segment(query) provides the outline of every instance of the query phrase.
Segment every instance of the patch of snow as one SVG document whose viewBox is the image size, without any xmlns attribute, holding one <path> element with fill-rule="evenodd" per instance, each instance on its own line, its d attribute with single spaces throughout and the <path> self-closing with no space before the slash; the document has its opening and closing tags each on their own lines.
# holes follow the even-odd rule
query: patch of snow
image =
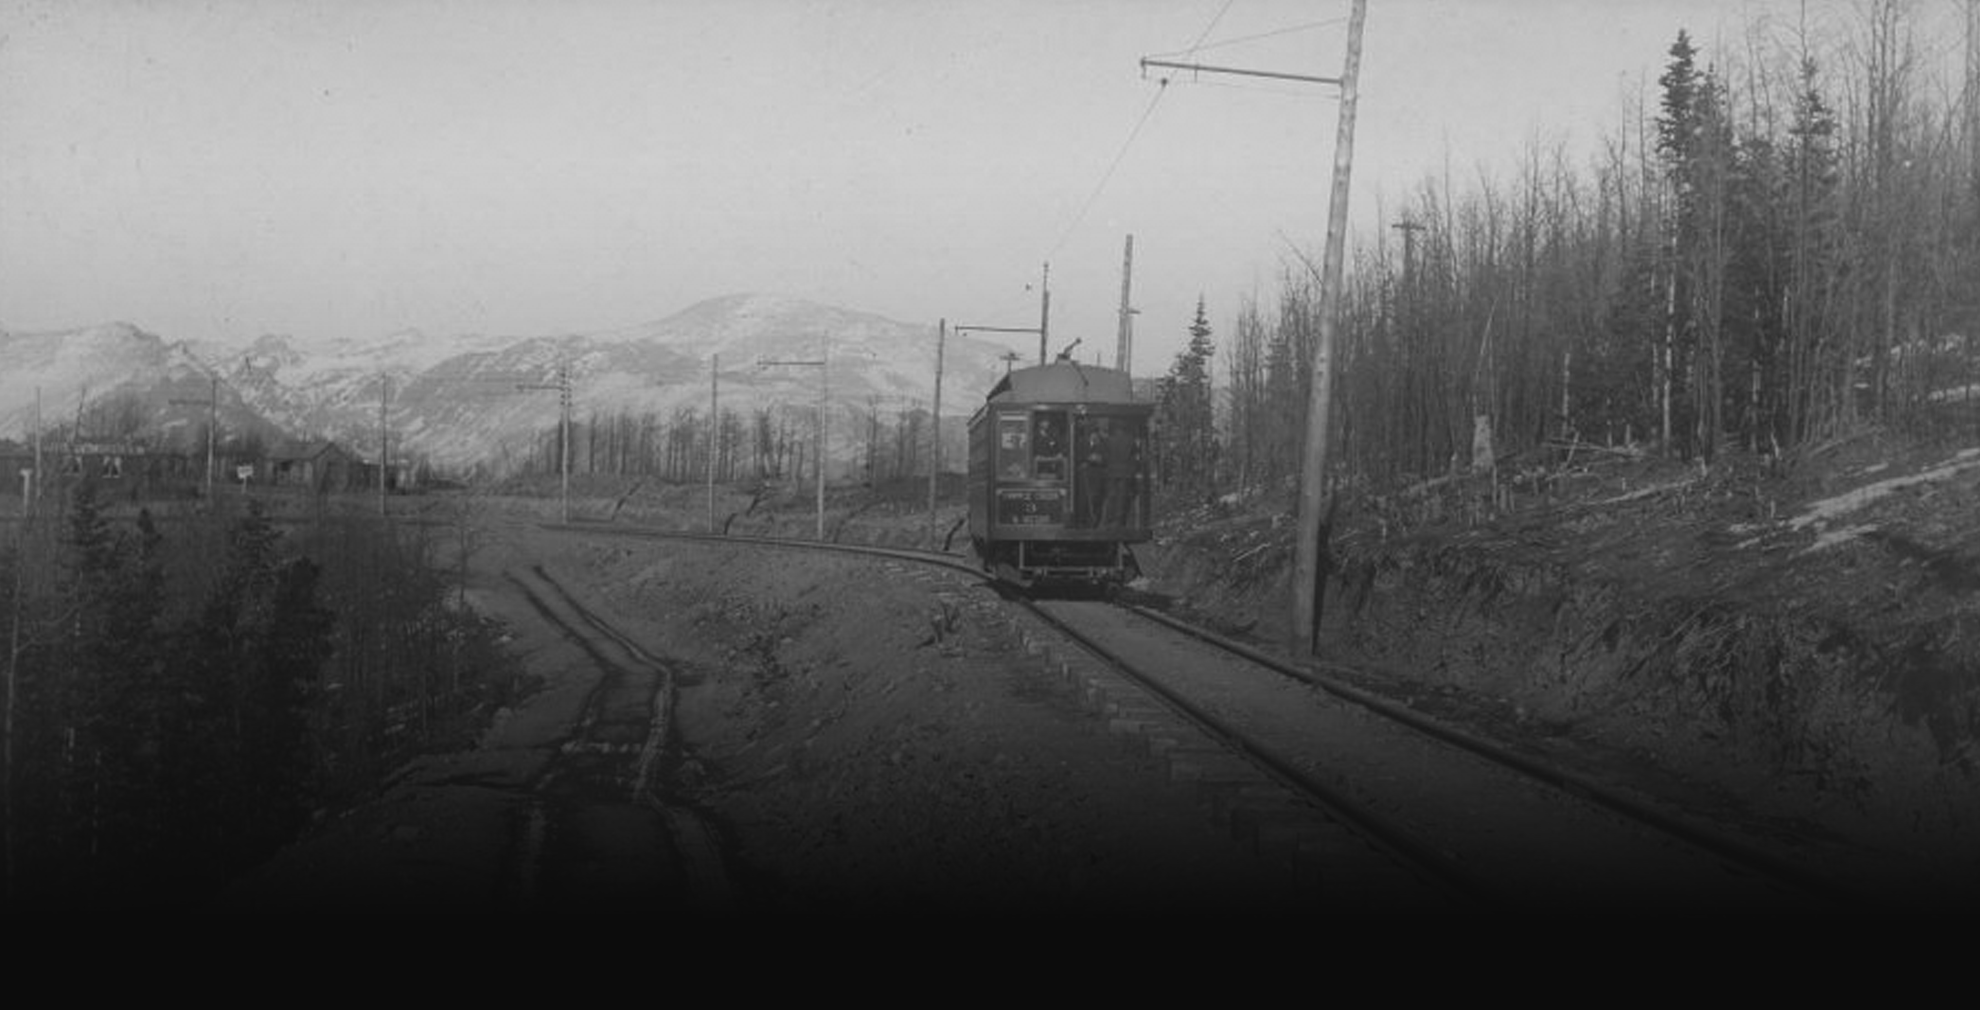
<svg viewBox="0 0 1980 1010">
<path fill-rule="evenodd" d="M 1823 531 L 1814 542 L 1799 553 L 1804 555 L 1816 552 L 1856 538 L 1866 533 L 1873 532 L 1880 527 L 1873 524 L 1859 524 Z"/>
<path fill-rule="evenodd" d="M 1806 512 L 1787 521 L 1788 529 L 1799 530 L 1860 509 L 1897 491 L 1911 486 L 1949 479 L 1980 464 L 1980 448 L 1970 448 L 1961 451 L 1939 466 L 1912 474 L 1892 478 L 1857 488 L 1843 494 L 1812 503 Z"/>
</svg>

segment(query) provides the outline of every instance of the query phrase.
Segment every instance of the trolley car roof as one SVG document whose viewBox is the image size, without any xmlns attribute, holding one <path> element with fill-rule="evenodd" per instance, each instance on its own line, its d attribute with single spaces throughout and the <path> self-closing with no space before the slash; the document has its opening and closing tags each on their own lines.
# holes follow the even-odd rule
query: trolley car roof
<svg viewBox="0 0 1980 1010">
<path fill-rule="evenodd" d="M 987 401 L 1036 402 L 1134 403 L 1130 375 L 1119 370 L 1070 362 L 1054 362 L 1045 365 L 1013 370 L 995 385 L 988 394 Z"/>
</svg>

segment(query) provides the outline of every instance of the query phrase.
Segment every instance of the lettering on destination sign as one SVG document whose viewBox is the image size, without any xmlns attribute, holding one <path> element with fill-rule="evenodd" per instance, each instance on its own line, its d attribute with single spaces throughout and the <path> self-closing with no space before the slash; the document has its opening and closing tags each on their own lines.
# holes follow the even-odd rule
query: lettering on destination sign
<svg viewBox="0 0 1980 1010">
<path fill-rule="evenodd" d="M 999 489 L 996 523 L 1007 526 L 1062 525 L 1065 520 L 1065 495 L 1063 489 Z"/>
</svg>

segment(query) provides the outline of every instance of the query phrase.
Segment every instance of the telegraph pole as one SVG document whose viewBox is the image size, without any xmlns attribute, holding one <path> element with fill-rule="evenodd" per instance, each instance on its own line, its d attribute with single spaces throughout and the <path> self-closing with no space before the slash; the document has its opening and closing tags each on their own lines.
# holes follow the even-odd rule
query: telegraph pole
<svg viewBox="0 0 1980 1010">
<path fill-rule="evenodd" d="M 1337 78 L 1240 69 L 1142 59 L 1142 66 L 1166 67 L 1203 73 L 1222 73 L 1336 85 L 1340 88 L 1335 156 L 1320 289 L 1320 314 L 1316 346 L 1310 372 L 1311 388 L 1304 444 L 1298 511 L 1298 536 L 1293 577 L 1292 649 L 1295 656 L 1310 657 L 1316 653 L 1322 583 L 1319 562 L 1325 517 L 1322 504 L 1329 451 L 1333 346 L 1335 342 L 1350 180 L 1360 51 L 1366 11 L 1366 0 L 1353 0 L 1343 73 Z"/>
<path fill-rule="evenodd" d="M 1049 301 L 1050 297 L 1049 284 L 1049 261 L 1043 264 L 1041 287 L 1041 320 L 1038 330 L 1040 340 L 1039 349 L 1039 362 L 1041 366 L 1047 363 L 1048 357 Z"/>
<path fill-rule="evenodd" d="M 946 317 L 938 322 L 938 334 L 931 428 L 930 468 L 928 498 L 929 522 L 929 547 L 934 550 L 938 524 L 937 516 L 938 486 L 941 462 L 941 444 L 940 427 L 942 387 L 946 333 Z"/>
<path fill-rule="evenodd" d="M 34 457 L 32 483 L 32 495 L 31 506 L 37 506 L 44 481 L 44 469 L 42 427 L 42 406 L 41 389 L 37 385 L 36 390 L 33 448 Z M 38 514 L 38 508 L 31 507 L 30 514 Z M 209 481 L 211 469 L 209 464 Z"/>
<path fill-rule="evenodd" d="M 568 363 L 560 354 L 558 361 L 556 381 L 548 383 L 519 383 L 515 386 L 519 391 L 540 390 L 557 390 L 560 395 L 561 522 L 570 523 L 569 499 L 571 386 Z"/>
<path fill-rule="evenodd" d="M 381 392 L 379 412 L 379 512 L 381 517 L 387 516 L 387 486 L 389 470 L 387 412 L 390 382 L 389 375 L 381 374 Z"/>
<path fill-rule="evenodd" d="M 1128 233 L 1125 242 L 1120 301 L 1116 359 L 1115 367 L 1124 372 L 1130 370 L 1132 335 L 1132 316 L 1138 311 L 1131 307 L 1130 298 L 1133 250 L 1133 235 Z"/>
<path fill-rule="evenodd" d="M 215 441 L 217 426 L 218 379 L 217 374 L 210 374 L 210 394 L 207 400 L 180 399 L 176 398 L 168 401 L 171 405 L 188 406 L 205 406 L 209 408 L 209 422 L 207 436 L 206 457 L 205 492 L 209 509 L 213 498 L 213 478 L 215 463 Z"/>
<path fill-rule="evenodd" d="M 815 421 L 816 519 L 815 537 L 820 541 L 824 540 L 826 436 L 826 413 L 829 401 L 829 338 L 821 333 L 820 342 L 821 354 L 818 360 L 758 360 L 758 368 L 776 366 L 819 367 L 821 377 L 820 392 Z"/>
<path fill-rule="evenodd" d="M 707 514 L 708 530 L 711 535 L 715 532 L 715 492 L 716 458 L 719 447 L 719 354 L 714 354 L 711 360 L 710 441 L 707 483 Z"/>
</svg>

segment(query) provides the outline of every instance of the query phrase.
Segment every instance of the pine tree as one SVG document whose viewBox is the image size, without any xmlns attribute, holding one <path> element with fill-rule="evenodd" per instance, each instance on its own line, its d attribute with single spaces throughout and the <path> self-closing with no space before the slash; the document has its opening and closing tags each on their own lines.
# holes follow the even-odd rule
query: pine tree
<svg viewBox="0 0 1980 1010">
<path fill-rule="evenodd" d="M 1158 387 L 1157 419 L 1158 431 L 1158 460 L 1163 482 L 1187 498 L 1206 497 L 1214 488 L 1217 447 L 1208 360 L 1214 352 L 1204 299 L 1200 295 L 1186 350 L 1179 352 Z"/>
<path fill-rule="evenodd" d="M 178 638 L 175 679 L 186 701 L 166 762 L 176 776 L 172 787 L 184 816 L 174 839 L 185 848 L 184 862 L 201 876 L 215 880 L 287 841 L 302 826 L 312 792 L 308 781 L 310 749 L 305 704 L 330 649 L 331 617 L 314 600 L 319 569 L 312 561 L 281 557 L 277 533 L 257 502 L 230 530 L 221 578 Z"/>
<path fill-rule="evenodd" d="M 1663 93 L 1657 126 L 1659 151 L 1672 197 L 1666 227 L 1669 254 L 1662 370 L 1663 424 L 1667 446 L 1711 457 L 1720 428 L 1727 248 L 1726 210 L 1733 145 L 1725 111 L 1726 102 L 1722 86 L 1713 74 L 1696 67 L 1696 49 L 1682 29 L 1669 51 L 1670 62 L 1659 80 Z"/>
</svg>

